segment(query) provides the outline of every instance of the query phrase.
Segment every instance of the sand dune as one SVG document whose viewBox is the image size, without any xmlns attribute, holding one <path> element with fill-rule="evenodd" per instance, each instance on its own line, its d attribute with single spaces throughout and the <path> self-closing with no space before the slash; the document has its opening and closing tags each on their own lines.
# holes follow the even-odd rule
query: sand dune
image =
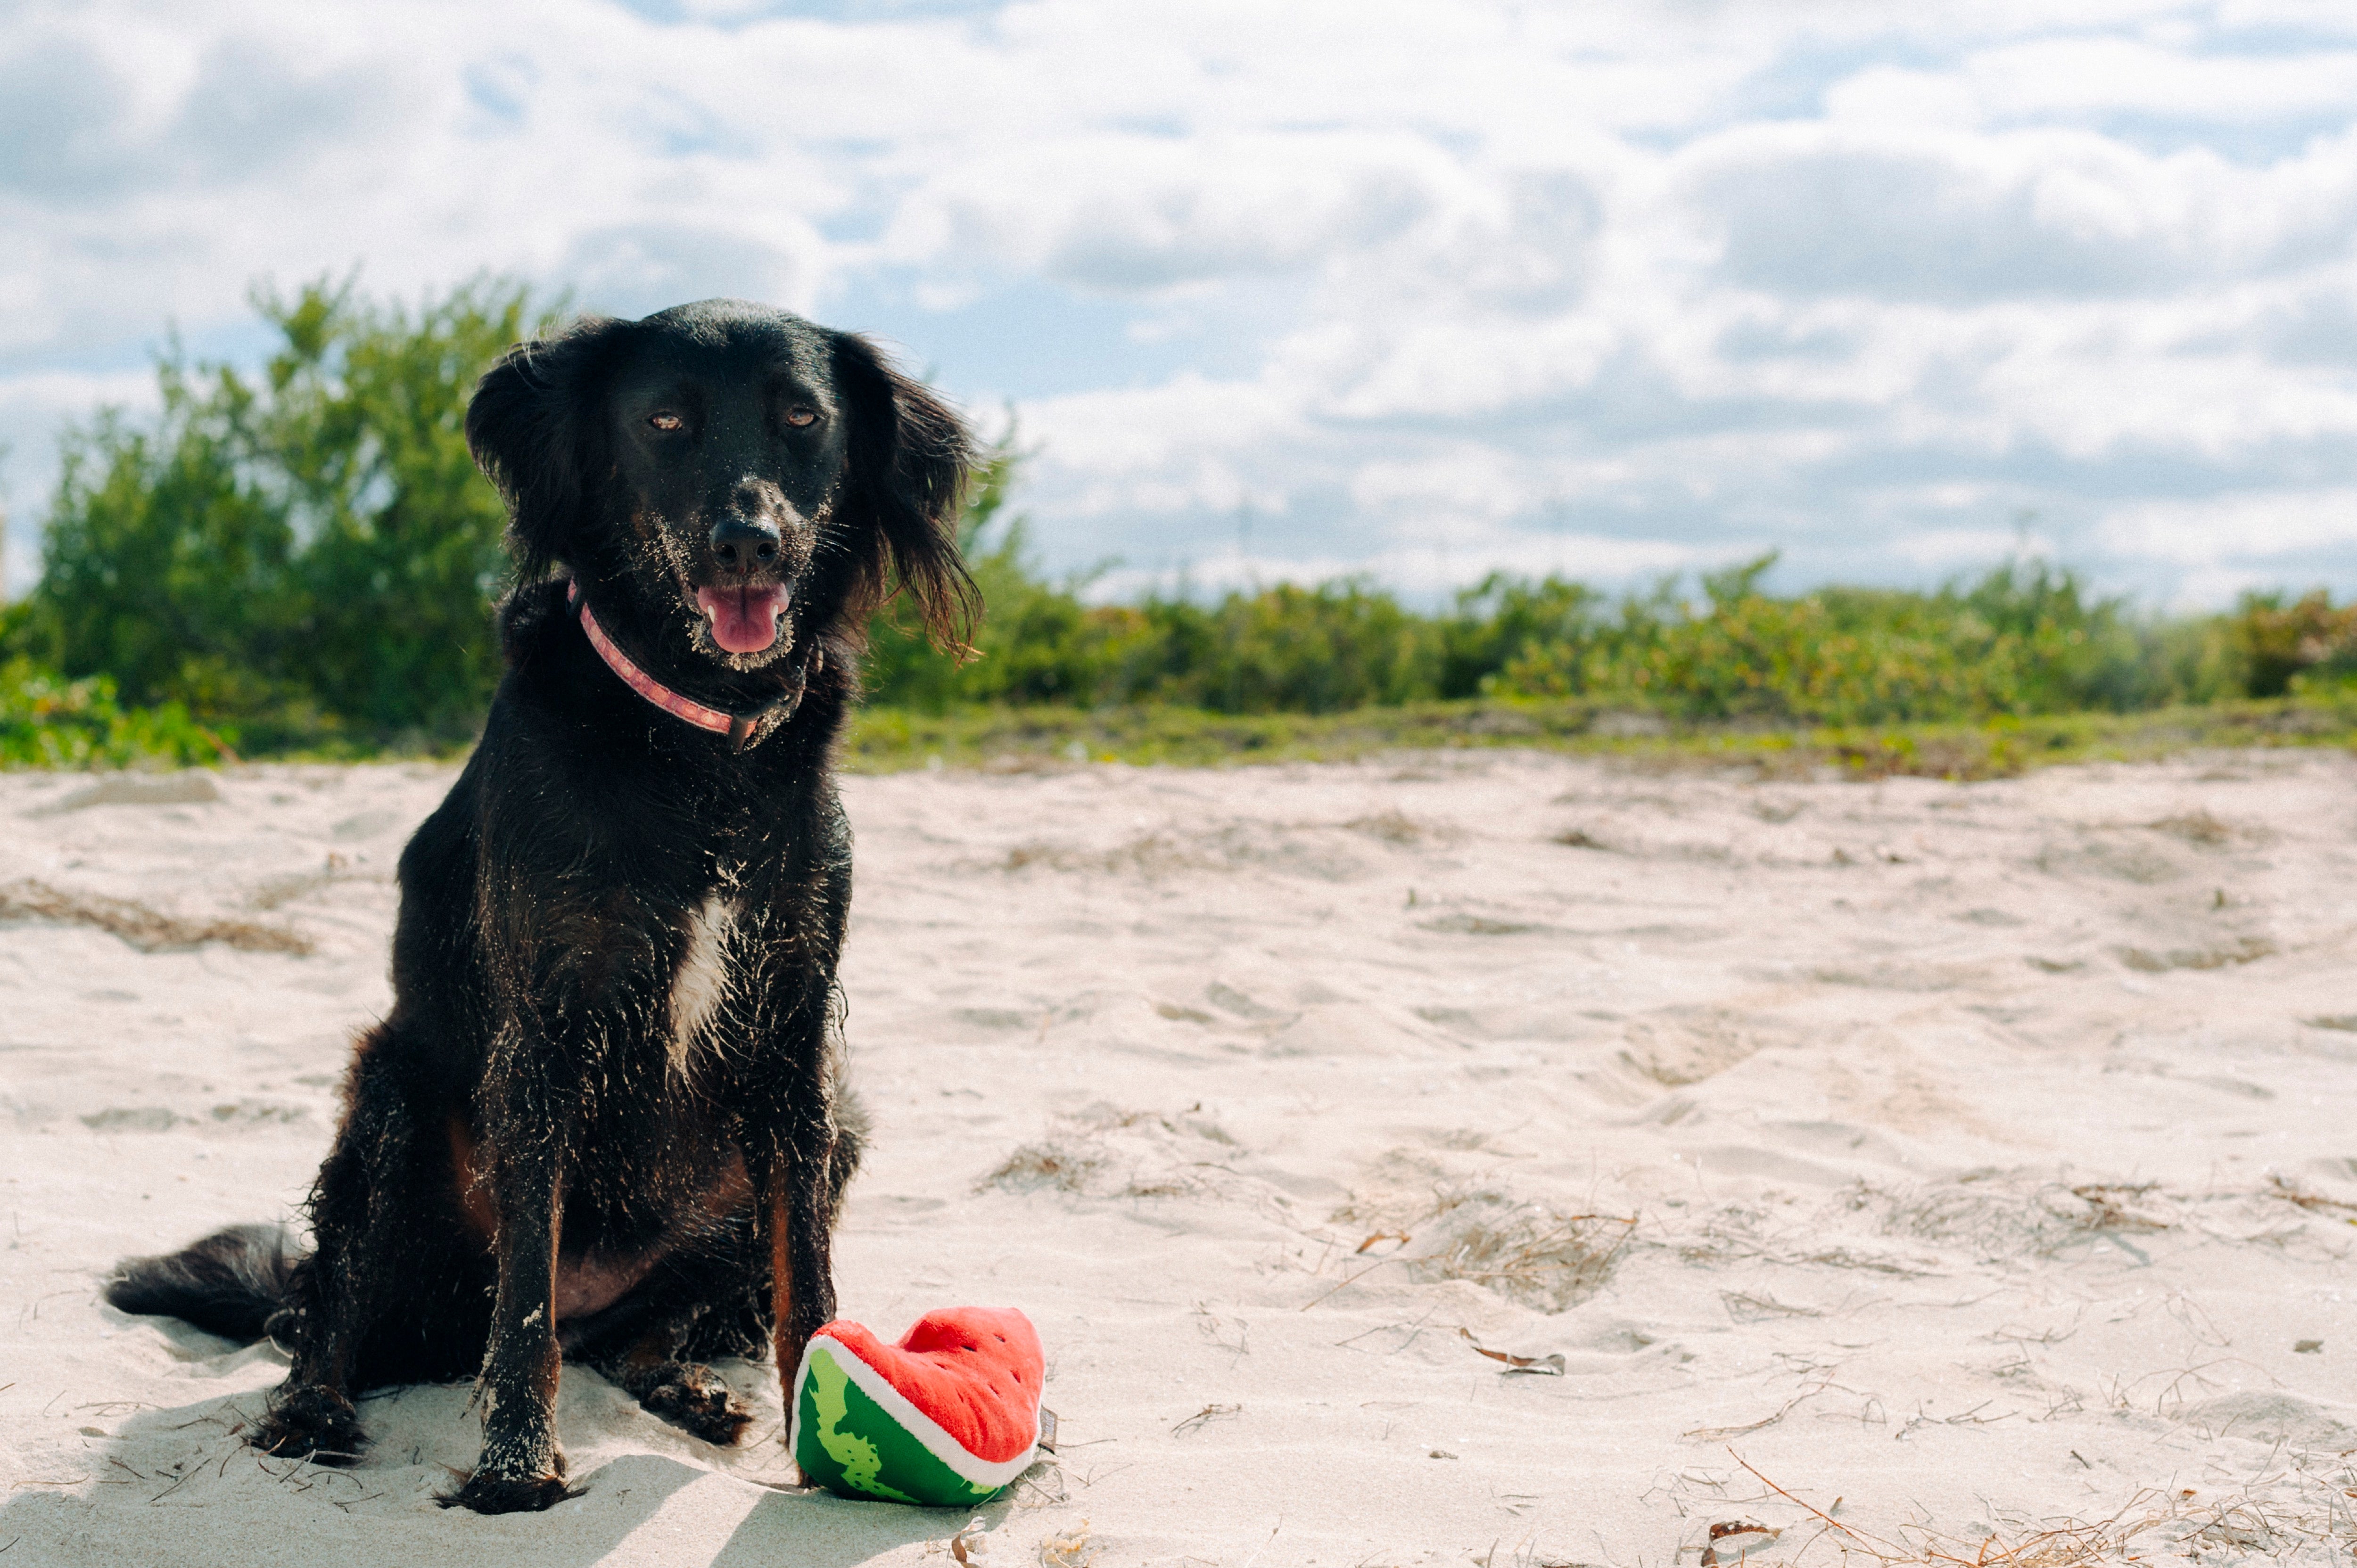
<svg viewBox="0 0 2357 1568">
<path fill-rule="evenodd" d="M 1064 1447 L 962 1541 L 982 1563 L 1664 1563 L 2039 1549 L 2320 1561 L 2352 1547 L 2357 1405 L 2357 758 L 2240 754 L 1976 785 L 1794 783 L 1642 775 L 1557 757 L 1488 754 L 1317 768 L 902 776 L 846 781 L 860 878 L 845 974 L 856 1071 L 879 1127 L 838 1248 L 845 1312 L 890 1334 L 938 1304 L 1021 1305 L 1046 1341 Z M 967 1519 L 795 1491 L 767 1368 L 727 1368 L 764 1412 L 753 1443 L 722 1452 L 659 1423 L 592 1373 L 567 1372 L 559 1420 L 584 1496 L 544 1516 L 485 1520 L 431 1506 L 477 1441 L 464 1388 L 417 1388 L 367 1402 L 372 1455 L 350 1473 L 255 1458 L 233 1435 L 282 1362 L 98 1303 L 110 1261 L 295 1207 L 326 1144 L 349 1035 L 384 1005 L 394 858 L 447 769 L 258 768 L 148 794 L 62 777 L 0 777 L 0 1551 L 6 1563 L 937 1563 Z"/>
</svg>

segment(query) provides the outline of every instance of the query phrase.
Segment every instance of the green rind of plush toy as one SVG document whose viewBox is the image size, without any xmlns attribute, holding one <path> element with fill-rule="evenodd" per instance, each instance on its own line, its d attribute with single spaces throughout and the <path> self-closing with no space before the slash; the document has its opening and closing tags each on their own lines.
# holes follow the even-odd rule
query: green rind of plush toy
<svg viewBox="0 0 2357 1568">
<path fill-rule="evenodd" d="M 800 1405 L 799 1438 L 794 1457 L 805 1479 L 843 1496 L 942 1507 L 974 1506 L 996 1496 L 1003 1487 L 980 1487 L 960 1476 L 858 1387 L 821 1341 L 811 1348 L 798 1395 Z"/>
</svg>

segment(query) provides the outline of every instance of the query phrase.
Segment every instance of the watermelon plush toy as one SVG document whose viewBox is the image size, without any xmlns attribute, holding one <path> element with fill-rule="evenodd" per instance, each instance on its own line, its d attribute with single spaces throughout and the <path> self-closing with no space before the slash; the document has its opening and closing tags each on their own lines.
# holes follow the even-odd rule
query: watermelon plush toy
<svg viewBox="0 0 2357 1568">
<path fill-rule="evenodd" d="M 963 1307 L 930 1312 L 893 1348 L 857 1324 L 838 1320 L 819 1328 L 803 1352 L 794 1386 L 790 1447 L 805 1480 L 845 1496 L 942 1507 L 976 1505 L 1001 1491 L 1034 1462 L 1039 1443 L 1044 1358 L 1030 1321 L 1019 1310 Z"/>
</svg>

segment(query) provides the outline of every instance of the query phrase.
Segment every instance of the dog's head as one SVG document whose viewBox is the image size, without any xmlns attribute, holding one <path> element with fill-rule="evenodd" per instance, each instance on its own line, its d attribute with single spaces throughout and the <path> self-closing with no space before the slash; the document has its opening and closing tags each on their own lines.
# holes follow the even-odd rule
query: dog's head
<svg viewBox="0 0 2357 1568">
<path fill-rule="evenodd" d="M 959 642 L 974 610 L 974 590 L 958 557 L 954 525 L 974 449 L 964 425 L 933 393 L 897 371 L 868 341 L 765 306 L 707 300 L 629 322 L 592 317 L 510 351 L 481 380 L 467 414 L 468 447 L 511 508 L 510 544 L 528 582 L 562 562 L 585 576 L 622 586 L 647 632 L 736 671 L 754 670 L 785 657 L 802 635 L 856 631 L 897 576 L 939 639 Z"/>
</svg>

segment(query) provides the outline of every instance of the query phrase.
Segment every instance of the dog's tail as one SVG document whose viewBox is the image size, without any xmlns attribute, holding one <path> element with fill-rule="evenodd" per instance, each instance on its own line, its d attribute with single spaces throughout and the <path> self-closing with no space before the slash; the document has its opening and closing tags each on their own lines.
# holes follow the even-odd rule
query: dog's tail
<svg viewBox="0 0 2357 1568">
<path fill-rule="evenodd" d="M 251 1224 L 227 1228 L 174 1254 L 125 1259 L 118 1263 L 103 1292 L 108 1303 L 127 1314 L 177 1316 L 205 1331 L 245 1344 L 261 1339 L 288 1295 L 292 1274 L 300 1257 L 284 1226 Z"/>
</svg>

